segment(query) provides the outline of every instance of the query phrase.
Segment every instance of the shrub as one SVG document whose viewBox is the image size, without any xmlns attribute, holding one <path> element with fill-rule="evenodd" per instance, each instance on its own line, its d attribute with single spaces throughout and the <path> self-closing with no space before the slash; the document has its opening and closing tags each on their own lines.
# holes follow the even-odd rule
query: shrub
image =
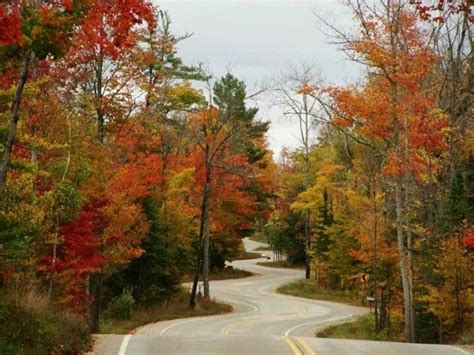
<svg viewBox="0 0 474 355">
<path fill-rule="evenodd" d="M 112 300 L 108 307 L 108 314 L 111 318 L 120 319 L 129 319 L 131 318 L 133 306 L 135 302 L 132 293 L 129 289 L 125 289 L 121 295 Z"/>
<path fill-rule="evenodd" d="M 49 303 L 46 297 L 33 291 L 23 293 L 13 292 L 0 294 L 0 339 L 0 354 L 48 354 L 52 353 L 63 354 L 79 353 L 85 351 L 91 343 L 91 339 L 88 325 L 84 320 Z"/>
</svg>

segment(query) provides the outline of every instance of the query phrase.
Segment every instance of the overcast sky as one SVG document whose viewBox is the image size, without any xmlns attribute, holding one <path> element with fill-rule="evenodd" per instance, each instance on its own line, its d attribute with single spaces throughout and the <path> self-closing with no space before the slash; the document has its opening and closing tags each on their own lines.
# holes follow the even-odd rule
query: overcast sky
<svg viewBox="0 0 474 355">
<path fill-rule="evenodd" d="M 246 1 L 240 0 L 201 1 L 197 0 L 165 0 L 157 2 L 161 8 L 168 11 L 172 20 L 172 29 L 176 34 L 193 33 L 192 37 L 180 43 L 179 53 L 186 64 L 205 63 L 217 78 L 225 74 L 229 69 L 235 75 L 246 82 L 250 92 L 267 78 L 274 78 L 288 64 L 302 61 L 314 63 L 328 82 L 341 84 L 353 81 L 358 72 L 354 67 L 334 45 L 329 44 L 322 25 L 318 23 L 315 12 L 327 18 L 332 18 L 340 26 L 351 27 L 351 17 L 339 0 L 281 0 L 277 1 L 263 0 Z M 268 136 L 271 148 L 276 156 L 283 146 L 294 150 L 299 144 L 296 138 L 297 130 L 295 124 L 283 116 L 280 110 L 273 108 L 262 98 L 256 103 L 260 109 L 258 117 L 271 121 L 271 128 Z"/>
</svg>

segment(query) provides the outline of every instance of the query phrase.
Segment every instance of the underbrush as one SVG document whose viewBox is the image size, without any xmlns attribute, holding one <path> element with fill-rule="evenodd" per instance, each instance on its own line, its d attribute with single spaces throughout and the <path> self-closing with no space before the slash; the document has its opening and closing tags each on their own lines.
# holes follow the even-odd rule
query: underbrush
<svg viewBox="0 0 474 355">
<path fill-rule="evenodd" d="M 471 328 L 461 333 L 456 343 L 460 345 L 474 345 L 474 326 L 471 327 Z"/>
<path fill-rule="evenodd" d="M 152 323 L 168 320 L 183 318 L 214 315 L 232 312 L 232 306 L 216 302 L 213 300 L 199 300 L 194 310 L 188 309 L 188 293 L 184 290 L 171 299 L 162 303 L 148 307 L 137 307 L 132 311 L 129 319 L 125 319 L 113 313 L 113 310 L 108 310 L 101 321 L 101 325 L 100 329 L 102 334 L 126 334 L 141 326 Z"/>
<path fill-rule="evenodd" d="M 0 354 L 67 354 L 80 353 L 86 350 L 91 344 L 91 339 L 88 324 L 82 319 L 50 303 L 46 296 L 33 291 L 26 292 L 3 292 L 0 296 Z"/>
<path fill-rule="evenodd" d="M 397 318 L 392 318 L 390 327 L 377 333 L 374 328 L 374 315 L 372 314 L 362 316 L 358 317 L 355 321 L 332 326 L 324 329 L 316 334 L 317 337 L 326 338 L 352 339 L 363 340 L 388 341 L 402 342 L 404 341 L 403 328 L 403 323 L 401 319 Z"/>
</svg>

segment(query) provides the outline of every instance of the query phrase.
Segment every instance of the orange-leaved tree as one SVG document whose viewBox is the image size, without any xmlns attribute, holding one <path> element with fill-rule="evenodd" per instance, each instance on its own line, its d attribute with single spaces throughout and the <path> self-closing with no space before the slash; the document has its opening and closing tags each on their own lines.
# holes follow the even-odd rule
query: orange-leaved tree
<svg viewBox="0 0 474 355">
<path fill-rule="evenodd" d="M 32 64 L 37 65 L 37 62 L 46 58 L 57 58 L 65 53 L 80 19 L 88 9 L 90 4 L 87 0 L 75 1 L 64 0 L 55 2 L 38 1 L 34 2 L 10 1 L 0 3 L 0 71 L 2 79 L 0 80 L 2 88 L 8 89 L 15 84 L 14 94 L 11 99 L 11 110 L 6 141 L 4 145 L 0 170 L 0 197 L 3 196 L 9 164 L 17 130 L 17 125 L 20 118 L 20 104 Z"/>
<path fill-rule="evenodd" d="M 213 192 L 213 182 L 216 178 L 217 168 L 226 174 L 248 174 L 248 158 L 246 157 L 247 149 L 253 147 L 253 141 L 263 136 L 267 129 L 267 123 L 259 123 L 254 119 L 258 109 L 252 108 L 247 108 L 245 102 L 247 96 L 245 84 L 230 74 L 226 74 L 220 81 L 216 82 L 213 88 L 213 94 L 209 108 L 201 110 L 196 114 L 192 124 L 195 130 L 196 144 L 201 154 L 201 158 L 197 162 L 202 161 L 202 196 L 197 263 L 189 305 L 194 308 L 198 281 L 201 267 L 203 271 L 204 297 L 209 298 L 209 275 L 210 259 L 209 255 L 210 239 L 210 218 L 211 200 Z"/>
<path fill-rule="evenodd" d="M 360 25 L 360 33 L 354 38 L 347 39 L 345 49 L 351 53 L 353 58 L 367 66 L 369 71 L 366 84 L 361 88 L 334 88 L 331 93 L 335 103 L 333 124 L 346 129 L 363 138 L 366 144 L 375 149 L 383 158 L 383 174 L 389 178 L 389 185 L 393 190 L 396 214 L 395 218 L 400 266 L 403 290 L 406 342 L 415 342 L 414 328 L 413 285 L 413 229 L 410 219 L 410 209 L 412 205 L 410 191 L 416 179 L 422 180 L 436 169 L 436 154 L 444 148 L 447 123 L 445 116 L 436 106 L 435 97 L 435 85 L 428 85 L 432 71 L 438 59 L 426 43 L 426 36 L 417 24 L 416 14 L 407 12 L 398 1 L 384 1 L 385 6 L 373 8 L 362 2 L 353 2 L 354 14 Z"/>
</svg>

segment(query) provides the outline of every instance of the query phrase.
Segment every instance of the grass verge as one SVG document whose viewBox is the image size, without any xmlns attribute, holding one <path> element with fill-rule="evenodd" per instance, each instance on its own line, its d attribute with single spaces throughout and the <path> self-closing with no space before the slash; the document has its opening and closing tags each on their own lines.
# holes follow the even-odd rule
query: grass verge
<svg viewBox="0 0 474 355">
<path fill-rule="evenodd" d="M 141 326 L 148 324 L 162 321 L 175 319 L 214 315 L 228 313 L 232 311 L 232 306 L 225 304 L 216 302 L 213 300 L 207 301 L 201 300 L 194 310 L 188 310 L 187 300 L 180 296 L 180 299 L 166 302 L 162 304 L 146 308 L 140 308 L 135 310 L 132 314 L 130 319 L 115 319 L 110 317 L 106 317 L 101 321 L 100 333 L 105 334 L 126 334 Z"/>
<path fill-rule="evenodd" d="M 12 291 L 0 290 L 0 305 L 0 354 L 26 355 L 31 354 L 78 354 L 88 349 L 91 344 L 89 326 L 83 318 L 68 312 L 49 301 L 47 295 L 34 290 Z"/>
<path fill-rule="evenodd" d="M 474 325 L 472 328 L 465 331 L 460 335 L 456 343 L 459 345 L 473 345 L 474 347 Z"/>
<path fill-rule="evenodd" d="M 248 277 L 254 275 L 253 273 L 245 270 L 237 269 L 228 267 L 224 269 L 210 274 L 210 280 L 212 281 L 223 280 L 232 279 L 236 279 Z"/>
<path fill-rule="evenodd" d="M 303 266 L 299 265 L 294 265 L 290 264 L 286 261 L 279 261 L 275 262 L 271 261 L 266 261 L 262 262 L 258 262 L 257 265 L 268 267 L 277 268 L 282 268 L 299 269 L 303 269 Z M 305 296 L 300 296 L 303 297 Z"/>
<path fill-rule="evenodd" d="M 332 301 L 350 304 L 360 306 L 361 302 L 360 298 L 349 292 L 327 289 L 318 287 L 318 286 L 314 280 L 299 280 L 294 282 L 281 286 L 277 289 L 277 292 L 284 294 L 317 300 L 321 300 Z"/>
<path fill-rule="evenodd" d="M 248 238 L 251 240 L 257 242 L 264 243 L 268 243 L 268 241 L 264 233 L 258 232 L 257 232 Z"/>
<path fill-rule="evenodd" d="M 226 268 L 218 271 L 214 271 L 209 274 L 209 280 L 212 281 L 245 278 L 254 275 L 254 274 L 248 271 L 243 270 L 230 267 L 226 267 Z M 192 282 L 194 275 L 186 275 L 182 281 L 185 282 Z"/>
<path fill-rule="evenodd" d="M 269 246 L 262 246 L 258 247 L 252 250 L 255 251 L 268 251 L 266 252 L 272 251 L 271 247 Z"/>
<path fill-rule="evenodd" d="M 367 340 L 403 342 L 403 324 L 400 318 L 392 318 L 392 320 L 390 328 L 376 333 L 374 327 L 374 314 L 367 314 L 359 317 L 354 321 L 337 325 L 331 326 L 320 331 L 316 335 L 317 337 L 326 338 L 348 339 Z"/>
<path fill-rule="evenodd" d="M 234 260 L 244 260 L 260 258 L 261 257 L 261 253 L 257 252 L 249 252 L 245 251 L 238 256 L 233 259 Z"/>
</svg>

